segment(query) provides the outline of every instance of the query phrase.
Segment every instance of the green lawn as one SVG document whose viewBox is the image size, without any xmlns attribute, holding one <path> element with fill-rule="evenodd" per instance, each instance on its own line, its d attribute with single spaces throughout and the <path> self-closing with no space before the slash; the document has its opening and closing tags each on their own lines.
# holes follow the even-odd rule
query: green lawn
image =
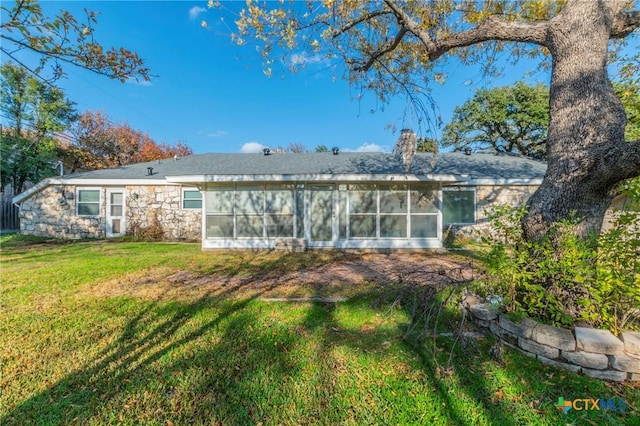
<svg viewBox="0 0 640 426">
<path fill-rule="evenodd" d="M 508 349 L 501 363 L 489 359 L 490 339 L 482 339 L 471 345 L 455 345 L 451 370 L 443 369 L 452 352 L 453 338 L 441 337 L 436 342 L 402 338 L 409 323 L 411 304 L 394 303 L 401 284 L 365 282 L 331 290 L 332 294 L 350 297 L 343 303 L 277 303 L 261 301 L 260 277 L 331 263 L 351 255 L 328 251 L 291 254 L 274 252 L 201 252 L 198 244 L 111 242 L 45 242 L 14 236 L 1 237 L 0 378 L 0 425 L 50 424 L 358 424 L 531 425 L 584 424 L 640 424 L 640 386 L 611 385 L 548 367 Z M 627 411 L 569 411 L 566 415 L 554 408 L 559 396 L 566 400 L 582 398 L 624 398 Z M 236 276 L 253 285 L 224 287 L 209 292 L 209 286 L 167 285 L 163 278 L 177 274 L 222 281 Z"/>
</svg>

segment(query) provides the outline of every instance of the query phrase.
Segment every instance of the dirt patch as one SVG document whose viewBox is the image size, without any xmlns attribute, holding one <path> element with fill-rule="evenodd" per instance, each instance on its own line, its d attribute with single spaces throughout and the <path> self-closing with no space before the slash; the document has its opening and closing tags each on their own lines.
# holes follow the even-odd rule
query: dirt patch
<svg viewBox="0 0 640 426">
<path fill-rule="evenodd" d="M 314 297 L 349 297 L 372 286 L 391 283 L 414 283 L 418 285 L 438 285 L 472 279 L 477 271 L 468 259 L 448 254 L 434 254 L 418 252 L 397 252 L 393 253 L 361 253 L 318 266 L 283 273 L 277 270 L 262 271 L 251 275 L 229 276 L 217 272 L 206 274 L 185 270 L 162 268 L 132 274 L 91 287 L 88 291 L 97 297 L 111 297 L 124 295 L 154 300 L 192 300 L 207 297 L 234 296 L 258 296 L 271 298 Z"/>
</svg>

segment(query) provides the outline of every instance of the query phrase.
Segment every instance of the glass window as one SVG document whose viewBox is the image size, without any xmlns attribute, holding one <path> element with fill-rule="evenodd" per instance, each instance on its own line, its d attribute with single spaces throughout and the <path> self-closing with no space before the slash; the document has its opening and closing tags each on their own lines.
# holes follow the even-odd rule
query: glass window
<svg viewBox="0 0 640 426">
<path fill-rule="evenodd" d="M 96 189 L 86 190 L 78 190 L 77 214 L 81 216 L 98 216 L 100 213 L 100 190 Z"/>
<path fill-rule="evenodd" d="M 377 202 L 376 198 L 377 193 L 375 185 L 365 185 L 360 184 L 356 185 L 349 185 L 349 195 L 350 213 L 366 213 L 377 214 Z"/>
<path fill-rule="evenodd" d="M 263 215 L 237 215 L 236 220 L 236 234 L 237 238 L 263 238 Z"/>
<path fill-rule="evenodd" d="M 262 186 L 255 186 L 238 186 L 236 196 L 236 213 L 238 216 L 245 215 L 262 215 L 264 211 L 264 191 Z"/>
<path fill-rule="evenodd" d="M 443 202 L 443 220 L 444 224 L 458 224 L 475 223 L 475 191 L 471 190 L 462 190 L 458 191 L 452 190 L 447 190 L 442 192 Z"/>
<path fill-rule="evenodd" d="M 406 185 L 380 185 L 380 213 L 407 213 L 407 190 Z"/>
<path fill-rule="evenodd" d="M 202 193 L 197 190 L 188 190 L 184 189 L 183 192 L 183 198 L 182 209 L 202 209 Z"/>
<path fill-rule="evenodd" d="M 123 193 L 119 192 L 114 192 L 110 194 L 110 216 L 121 217 L 123 214 Z"/>
<path fill-rule="evenodd" d="M 265 209 L 267 213 L 293 214 L 294 208 L 294 196 L 293 187 L 290 185 L 283 185 L 279 186 L 268 186 L 265 195 Z"/>
<path fill-rule="evenodd" d="M 349 223 L 350 229 L 350 238 L 376 238 L 376 215 L 351 214 Z"/>
<path fill-rule="evenodd" d="M 438 209 L 437 191 L 433 187 L 427 186 L 413 186 L 413 184 L 410 192 L 411 204 L 410 209 L 411 213 L 437 213 Z"/>
<path fill-rule="evenodd" d="M 304 186 L 299 186 L 296 192 L 296 232 L 297 238 L 304 238 Z"/>
<path fill-rule="evenodd" d="M 339 225 L 339 238 L 347 238 L 347 198 L 346 185 L 340 185 L 339 192 L 339 219 L 338 217 Z"/>
<path fill-rule="evenodd" d="M 234 195 L 234 191 L 233 187 L 209 187 L 207 190 L 206 204 L 205 209 L 207 213 L 233 213 Z"/>
<path fill-rule="evenodd" d="M 406 237 L 407 231 L 407 219 L 406 215 L 380 215 L 380 238 L 402 238 Z"/>
<path fill-rule="evenodd" d="M 411 238 L 437 238 L 437 215 L 411 215 Z"/>
<path fill-rule="evenodd" d="M 233 226 L 233 215 L 206 215 L 206 238 L 233 238 L 234 234 L 233 233 L 234 224 Z"/>
<path fill-rule="evenodd" d="M 266 219 L 267 221 L 267 238 L 289 238 L 293 237 L 293 215 L 267 215 Z"/>
</svg>

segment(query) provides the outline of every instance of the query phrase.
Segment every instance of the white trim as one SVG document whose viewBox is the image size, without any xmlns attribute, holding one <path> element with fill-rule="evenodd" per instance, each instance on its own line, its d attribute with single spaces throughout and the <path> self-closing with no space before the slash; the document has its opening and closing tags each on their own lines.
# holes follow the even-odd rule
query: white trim
<svg viewBox="0 0 640 426">
<path fill-rule="evenodd" d="M 443 247 L 441 238 L 431 238 L 429 239 L 388 239 L 374 240 L 370 239 L 360 240 L 338 240 L 334 242 L 317 242 L 307 241 L 307 248 L 328 248 L 351 249 L 435 249 Z M 275 249 L 275 244 L 277 239 L 250 239 L 242 240 L 220 239 L 204 239 L 202 242 L 202 249 Z"/>
<path fill-rule="evenodd" d="M 312 182 L 326 182 L 349 181 L 353 182 L 362 181 L 372 181 L 381 182 L 385 181 L 402 182 L 448 182 L 452 183 L 465 182 L 467 180 L 451 174 L 422 174 L 418 175 L 412 174 L 408 175 L 390 174 L 293 174 L 289 175 L 275 174 L 254 175 L 248 174 L 243 175 L 202 175 L 168 176 L 166 178 L 167 182 L 174 183 L 196 183 L 249 182 L 293 182 L 297 181 Z"/>
<path fill-rule="evenodd" d="M 515 185 L 529 185 L 533 186 L 542 184 L 543 179 L 539 178 L 482 178 L 474 179 L 472 178 L 460 183 L 454 183 L 449 185 L 479 186 L 488 185 L 504 186 Z"/>
<path fill-rule="evenodd" d="M 137 185 L 157 185 L 178 186 L 178 184 L 162 179 L 96 179 L 74 178 L 59 178 L 47 178 L 25 191 L 13 197 L 12 204 L 19 204 L 37 193 L 48 186 L 55 185 L 95 186 L 106 187 L 114 186 L 119 187 Z"/>
</svg>

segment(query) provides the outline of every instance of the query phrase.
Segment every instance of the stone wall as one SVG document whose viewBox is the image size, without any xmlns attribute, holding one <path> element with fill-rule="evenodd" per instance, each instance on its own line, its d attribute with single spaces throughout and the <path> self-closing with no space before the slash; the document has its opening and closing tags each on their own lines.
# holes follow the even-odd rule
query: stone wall
<svg viewBox="0 0 640 426">
<path fill-rule="evenodd" d="M 498 312 L 497 305 L 487 304 L 475 304 L 467 307 L 476 324 L 488 330 L 506 345 L 539 360 L 545 364 L 584 374 L 595 378 L 612 381 L 640 381 L 640 332 L 624 331 L 619 339 L 607 330 L 580 327 L 576 327 L 572 330 L 541 324 L 526 318 L 519 322 L 510 321 L 505 315 Z"/>
<path fill-rule="evenodd" d="M 202 214 L 201 209 L 182 209 L 181 201 L 181 187 L 168 185 L 127 186 L 127 225 L 129 230 L 139 227 L 144 228 L 151 227 L 157 221 L 162 228 L 165 238 L 171 240 L 201 240 Z"/>
<path fill-rule="evenodd" d="M 101 204 L 100 217 L 84 217 L 76 215 L 76 187 L 69 185 L 51 185 L 36 193 L 21 204 L 20 211 L 20 231 L 24 234 L 37 236 L 69 239 L 92 238 L 105 238 L 106 223 L 105 212 L 105 203 Z M 105 190 L 101 189 L 101 199 L 105 198 Z"/>
<path fill-rule="evenodd" d="M 104 238 L 106 234 L 106 188 L 100 188 L 101 206 L 99 217 L 85 217 L 76 215 L 77 189 L 76 185 L 49 185 L 21 203 L 20 212 L 20 227 L 23 234 L 48 237 L 72 239 L 89 238 Z M 125 210 L 127 231 L 149 227 L 157 220 L 166 240 L 201 240 L 201 209 L 181 209 L 181 187 L 170 185 L 138 186 L 130 185 L 125 187 Z"/>
</svg>

